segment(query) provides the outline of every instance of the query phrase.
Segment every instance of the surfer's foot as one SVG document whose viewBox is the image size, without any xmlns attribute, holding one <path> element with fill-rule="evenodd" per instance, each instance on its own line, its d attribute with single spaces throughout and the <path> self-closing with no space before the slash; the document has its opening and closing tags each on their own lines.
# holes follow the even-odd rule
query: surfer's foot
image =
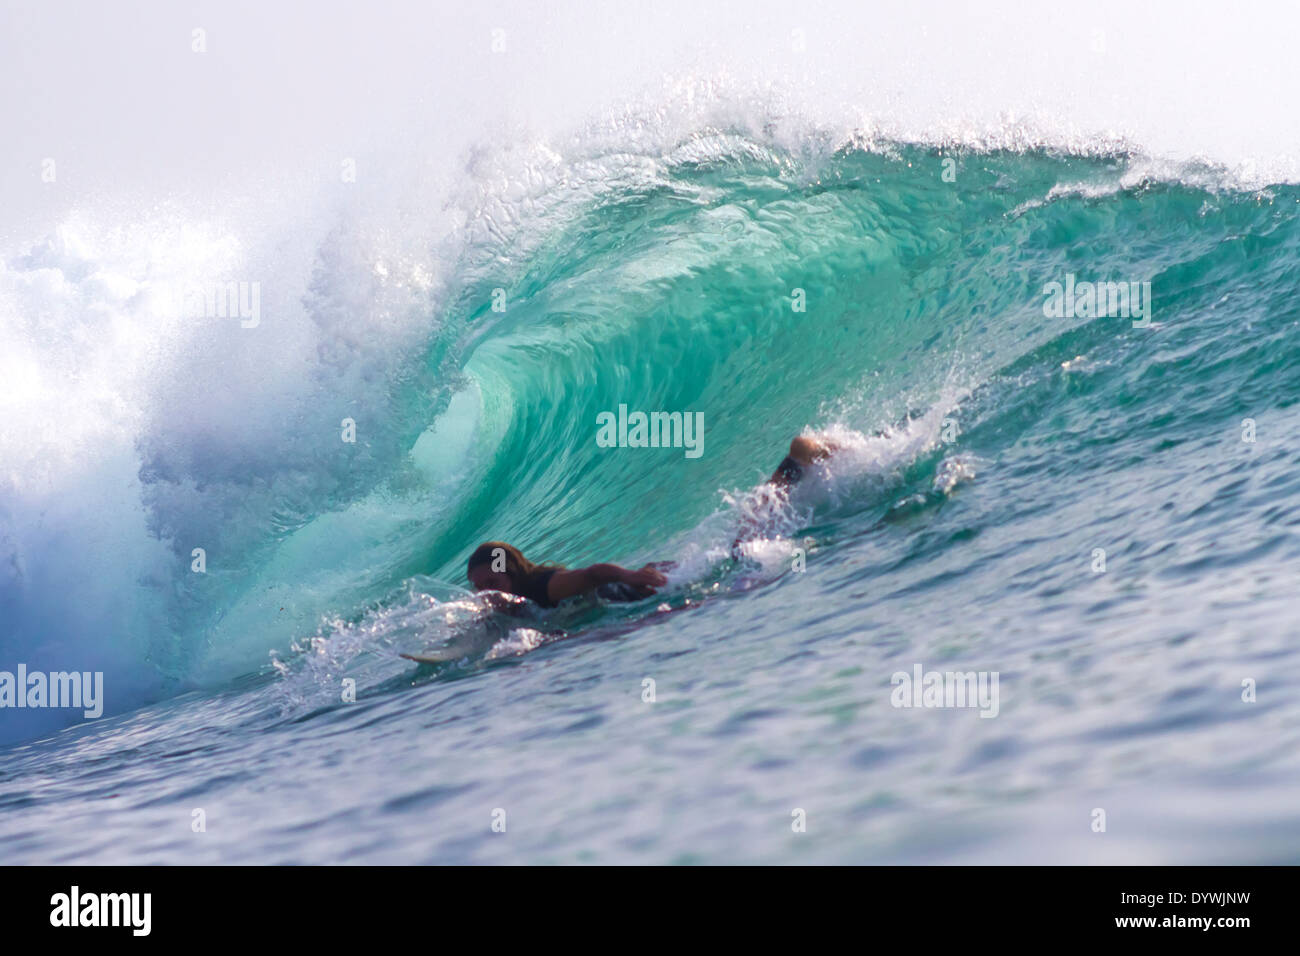
<svg viewBox="0 0 1300 956">
<path fill-rule="evenodd" d="M 829 457 L 839 446 L 831 442 L 798 435 L 791 443 L 788 456 L 806 466 Z"/>
<path fill-rule="evenodd" d="M 801 480 L 806 468 L 831 456 L 841 446 L 833 442 L 799 435 L 791 442 L 788 455 L 780 464 L 766 483 L 779 489 L 788 490 Z M 753 518 L 743 518 L 739 532 L 733 542 L 731 551 L 733 559 L 738 561 L 744 558 L 742 544 L 759 533 L 759 526 Z"/>
<path fill-rule="evenodd" d="M 790 444 L 789 453 L 769 479 L 769 483 L 782 487 L 791 487 L 802 478 L 805 468 L 830 456 L 839 446 L 834 443 L 805 436 L 798 436 Z"/>
</svg>

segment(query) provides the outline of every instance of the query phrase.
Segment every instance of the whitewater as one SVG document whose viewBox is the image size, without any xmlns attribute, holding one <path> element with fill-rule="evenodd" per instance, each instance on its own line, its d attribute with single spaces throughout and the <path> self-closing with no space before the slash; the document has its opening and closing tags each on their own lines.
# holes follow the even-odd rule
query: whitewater
<svg viewBox="0 0 1300 956">
<path fill-rule="evenodd" d="M 1087 134 L 1016 116 L 962 126 L 889 122 L 707 74 L 651 85 L 550 134 L 504 131 L 472 140 L 448 169 L 402 157 L 357 197 L 311 181 L 231 208 L 146 190 L 73 210 L 46 231 L 8 228 L 0 266 L 0 671 L 102 673 L 104 717 L 50 708 L 0 709 L 0 853 L 7 862 L 100 863 L 1295 862 L 1300 672 L 1293 582 L 1299 573 L 1300 189 L 1289 165 L 1169 157 L 1128 135 Z M 559 564 L 674 562 L 666 587 L 646 601 L 495 613 L 464 577 L 468 553 L 492 538 Z M 702 454 L 597 440 L 619 408 L 701 415 Z M 762 483 L 801 432 L 841 447 L 787 498 Z M 993 675 L 985 709 L 926 705 L 919 684 L 924 673 Z M 1078 306 L 1080 283 L 1138 289 L 1145 314 Z M 900 675 L 916 673 L 904 707 L 890 700 Z M 447 663 L 420 666 L 400 656 L 434 651 Z"/>
</svg>

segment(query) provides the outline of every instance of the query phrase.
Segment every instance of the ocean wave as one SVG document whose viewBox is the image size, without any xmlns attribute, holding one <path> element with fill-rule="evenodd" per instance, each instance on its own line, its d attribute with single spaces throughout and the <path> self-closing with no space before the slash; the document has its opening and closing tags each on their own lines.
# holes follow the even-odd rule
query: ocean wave
<svg viewBox="0 0 1300 956">
<path fill-rule="evenodd" d="M 1074 273 L 1100 281 L 1152 281 L 1163 326 L 1203 326 L 1198 350 L 1244 321 L 1287 313 L 1298 237 L 1296 188 L 1252 169 L 1159 160 L 1126 141 L 1050 134 L 1022 117 L 991 127 L 907 131 L 851 114 L 814 122 L 776 97 L 734 96 L 697 81 L 604 117 L 564 142 L 531 139 L 470 151 L 455 188 L 424 217 L 395 208 L 316 214 L 253 234 L 167 212 L 129 225 L 78 220 L 3 259 L 0 276 L 5 473 L 0 478 L 0 588 L 7 654 L 46 669 L 70 662 L 111 672 L 109 709 L 269 667 L 269 654 L 321 635 L 412 633 L 410 598 L 381 613 L 375 603 L 421 575 L 460 584 L 466 553 L 483 538 L 506 538 L 534 556 L 565 562 L 676 557 L 707 592 L 729 530 L 792 436 L 809 425 L 841 437 L 849 450 L 768 537 L 778 567 L 806 526 L 827 520 L 826 542 L 914 495 L 955 493 L 980 469 L 941 433 L 945 420 L 998 446 L 1031 414 L 1077 415 L 1090 367 L 1063 367 L 1080 356 L 1115 374 L 1151 375 L 1149 345 L 1113 316 L 1045 320 L 1042 285 Z M 697 462 L 666 449 L 598 448 L 595 416 L 620 406 L 705 414 L 706 454 Z M 257 282 L 258 318 L 176 306 L 179 295 Z M 1169 401 L 1198 406 L 1205 382 L 1172 366 L 1160 380 Z M 1197 367 L 1218 382 L 1236 380 L 1231 346 Z"/>
</svg>

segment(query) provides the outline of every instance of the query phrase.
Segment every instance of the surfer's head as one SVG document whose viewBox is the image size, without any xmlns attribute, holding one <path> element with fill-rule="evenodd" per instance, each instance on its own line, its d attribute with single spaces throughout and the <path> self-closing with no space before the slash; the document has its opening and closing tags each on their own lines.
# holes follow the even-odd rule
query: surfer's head
<svg viewBox="0 0 1300 956">
<path fill-rule="evenodd" d="M 478 546 L 468 560 L 467 575 L 475 591 L 494 590 L 515 594 L 523 594 L 521 587 L 526 578 L 539 570 L 539 566 L 527 560 L 517 548 L 504 542 L 490 541 Z"/>
</svg>

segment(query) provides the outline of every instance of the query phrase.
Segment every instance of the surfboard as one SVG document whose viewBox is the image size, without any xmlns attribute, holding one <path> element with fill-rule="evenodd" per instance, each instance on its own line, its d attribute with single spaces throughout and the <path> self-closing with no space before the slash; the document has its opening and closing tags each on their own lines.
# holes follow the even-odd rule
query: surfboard
<svg viewBox="0 0 1300 956">
<path fill-rule="evenodd" d="M 437 651 L 433 651 L 425 654 L 412 654 L 400 653 L 400 657 L 422 664 L 437 664 L 446 663 L 460 658 L 466 656 L 464 652 L 456 654 L 452 654 L 444 652 L 441 654 Z"/>
</svg>

